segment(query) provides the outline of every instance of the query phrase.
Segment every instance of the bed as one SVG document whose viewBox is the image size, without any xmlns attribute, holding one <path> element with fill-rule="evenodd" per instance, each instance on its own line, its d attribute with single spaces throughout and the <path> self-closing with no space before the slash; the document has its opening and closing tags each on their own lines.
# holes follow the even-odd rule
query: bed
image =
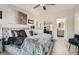
<svg viewBox="0 0 79 59">
<path fill-rule="evenodd" d="M 30 34 L 28 32 L 29 30 L 28 29 L 24 27 L 22 28 L 23 27 L 15 28 L 15 25 L 13 29 L 13 27 L 5 27 L 7 28 L 4 27 L 2 31 L 3 33 L 3 37 L 6 39 L 4 40 L 8 42 L 8 39 L 11 35 L 11 33 L 9 33 L 8 30 L 25 30 L 26 34 L 27 33 L 27 37 L 26 35 L 23 40 L 24 40 L 20 47 L 19 47 L 15 44 L 5 44 L 5 51 L 9 53 L 9 54 L 16 55 L 45 55 L 45 53 L 47 53 L 51 45 L 51 35 L 50 34 L 46 34 L 39 30 L 35 30 L 35 33 L 36 31 L 37 35 L 30 36 Z M 15 38 L 11 40 L 17 40 Z M 20 40 L 22 38 L 21 36 Z M 8 33 L 7 35 L 7 31 Z M 9 34 L 10 34 L 10 35 L 9 36 Z"/>
<path fill-rule="evenodd" d="M 38 40 L 45 50 L 43 51 L 48 52 L 49 48 L 51 44 L 51 36 L 47 34 L 42 34 L 40 35 L 36 35 L 28 37 L 28 38 Z"/>
<path fill-rule="evenodd" d="M 40 44 L 40 43 L 36 41 L 38 40 L 28 39 L 26 38 L 24 41 L 24 42 L 21 46 L 20 48 L 15 45 L 7 45 L 6 44 L 5 49 L 9 54 L 14 55 L 43 55 L 44 54 L 43 49 L 43 48 Z"/>
</svg>

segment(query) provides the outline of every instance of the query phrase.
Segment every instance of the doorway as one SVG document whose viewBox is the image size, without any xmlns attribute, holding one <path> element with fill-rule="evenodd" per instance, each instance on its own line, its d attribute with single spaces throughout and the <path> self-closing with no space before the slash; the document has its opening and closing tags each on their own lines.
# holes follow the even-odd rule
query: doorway
<svg viewBox="0 0 79 59">
<path fill-rule="evenodd" d="M 57 21 L 57 37 L 63 37 L 64 39 L 65 33 L 65 18 L 58 18 Z"/>
</svg>

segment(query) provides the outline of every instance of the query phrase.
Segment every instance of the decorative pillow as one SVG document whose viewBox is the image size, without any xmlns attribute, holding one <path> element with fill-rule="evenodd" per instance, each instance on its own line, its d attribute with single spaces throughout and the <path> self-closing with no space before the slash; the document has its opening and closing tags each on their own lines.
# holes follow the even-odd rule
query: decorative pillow
<svg viewBox="0 0 79 59">
<path fill-rule="evenodd" d="M 8 30 L 8 35 L 9 37 L 13 37 L 11 30 Z"/>
<path fill-rule="evenodd" d="M 29 30 L 25 30 L 26 34 L 28 37 L 31 36 L 29 32 Z"/>
<path fill-rule="evenodd" d="M 6 38 L 4 39 L 7 40 L 7 38 L 12 37 L 11 30 L 7 28 L 3 28 L 2 31 L 2 37 Z"/>
<path fill-rule="evenodd" d="M 13 37 L 27 37 L 26 32 L 25 34 L 25 30 L 12 30 Z"/>
<path fill-rule="evenodd" d="M 18 33 L 18 37 L 27 37 L 26 32 L 25 34 L 25 30 L 19 30 Z"/>
<path fill-rule="evenodd" d="M 17 41 L 16 39 L 14 43 L 16 46 L 21 46 L 25 38 L 26 37 L 17 37 Z"/>
<path fill-rule="evenodd" d="M 15 37 L 19 36 L 18 35 L 18 31 L 16 30 L 12 30 L 11 33 L 12 31 L 12 36 Z"/>
<path fill-rule="evenodd" d="M 34 32 L 38 34 L 43 34 L 43 30 L 37 29 L 35 29 Z"/>
<path fill-rule="evenodd" d="M 25 38 L 26 37 L 9 37 L 8 40 L 8 44 L 16 45 L 17 46 L 21 46 Z"/>
<path fill-rule="evenodd" d="M 17 40 L 17 38 L 15 37 L 9 37 L 8 40 L 8 44 L 14 44 L 15 40 Z"/>
<path fill-rule="evenodd" d="M 33 31 L 31 31 L 33 30 L 29 31 L 30 35 L 33 36 Z"/>
</svg>

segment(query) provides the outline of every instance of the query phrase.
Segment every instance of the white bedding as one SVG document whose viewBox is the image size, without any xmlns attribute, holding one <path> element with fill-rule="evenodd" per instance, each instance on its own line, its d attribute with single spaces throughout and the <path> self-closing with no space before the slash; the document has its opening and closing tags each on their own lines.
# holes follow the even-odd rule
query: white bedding
<svg viewBox="0 0 79 59">
<path fill-rule="evenodd" d="M 48 52 L 49 47 L 51 43 L 51 36 L 52 35 L 43 33 L 40 31 L 36 31 L 38 32 L 37 35 L 32 35 L 34 36 L 27 35 L 29 36 L 25 39 L 30 39 L 28 38 L 37 40 L 41 43 L 39 44 L 43 44 L 41 45 L 45 48 L 45 52 Z M 21 55 L 25 53 L 20 49 L 19 50 L 16 46 L 6 45 L 5 46 L 5 50 L 9 53 L 13 55 L 16 55 L 14 54 L 18 55 L 22 54 Z M 29 34 L 29 33 L 28 32 L 28 34 Z M 21 53 L 22 52 L 24 53 Z"/>
<path fill-rule="evenodd" d="M 34 39 L 39 40 L 40 43 L 43 44 L 47 43 L 51 41 L 51 36 L 47 34 L 44 34 L 40 35 L 36 35 L 27 37 L 30 38 Z"/>
<path fill-rule="evenodd" d="M 29 32 L 30 31 L 25 30 L 26 34 L 27 34 L 28 38 L 37 39 L 39 39 L 39 42 L 44 45 L 49 45 L 49 43 L 51 40 L 51 35 L 49 34 L 43 33 L 43 30 L 37 29 L 32 30 L 34 31 L 34 33 L 38 34 L 36 35 L 31 36 Z"/>
<path fill-rule="evenodd" d="M 9 54 L 13 55 L 17 54 L 15 55 L 21 54 L 18 52 L 19 50 L 17 47 L 9 45 L 5 45 L 5 52 L 6 50 Z"/>
<path fill-rule="evenodd" d="M 26 52 L 22 49 L 17 48 L 15 45 L 5 45 L 5 51 L 12 55 L 27 55 L 27 52 Z"/>
<path fill-rule="evenodd" d="M 27 38 L 30 38 L 31 40 L 31 38 L 36 40 L 40 40 L 39 41 L 45 49 L 46 53 L 47 52 L 49 47 L 51 43 L 51 35 L 50 34 L 46 34 L 42 33 L 42 34 L 30 36 Z"/>
</svg>

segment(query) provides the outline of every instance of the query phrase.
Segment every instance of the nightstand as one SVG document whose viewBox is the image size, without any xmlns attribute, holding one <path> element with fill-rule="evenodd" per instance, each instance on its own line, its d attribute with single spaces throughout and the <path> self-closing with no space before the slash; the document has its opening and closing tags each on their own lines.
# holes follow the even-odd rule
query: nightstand
<svg viewBox="0 0 79 59">
<path fill-rule="evenodd" d="M 0 39 L 0 53 L 2 53 L 2 39 Z"/>
</svg>

